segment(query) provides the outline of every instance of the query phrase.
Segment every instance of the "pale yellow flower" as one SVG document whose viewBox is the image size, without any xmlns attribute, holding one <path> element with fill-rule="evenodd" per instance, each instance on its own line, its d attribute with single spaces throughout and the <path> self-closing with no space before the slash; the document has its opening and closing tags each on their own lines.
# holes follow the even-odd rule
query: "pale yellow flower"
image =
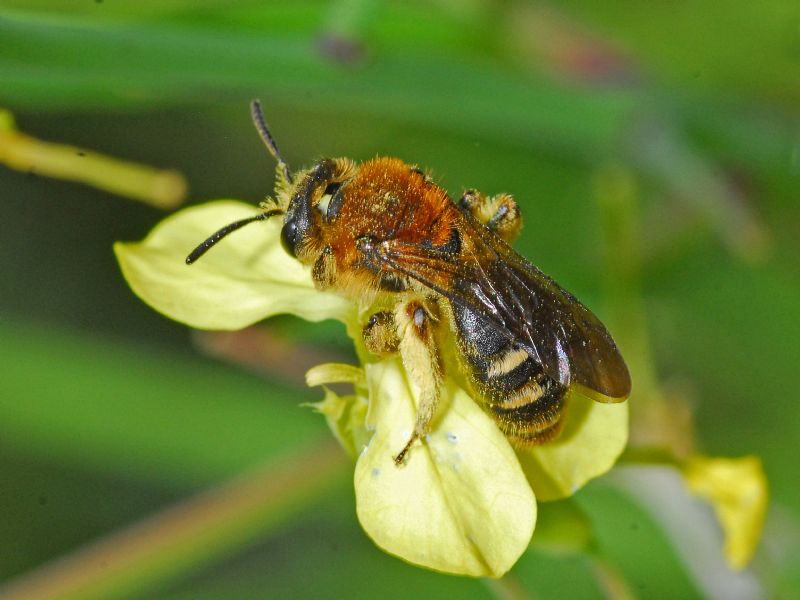
<svg viewBox="0 0 800 600">
<path fill-rule="evenodd" d="M 343 381 L 353 385 L 353 394 L 341 396 L 326 388 L 324 399 L 316 405 L 345 449 L 357 458 L 354 478 L 359 522 L 379 547 L 412 563 L 440 571 L 475 576 L 501 577 L 528 547 L 536 521 L 536 499 L 549 500 L 571 495 L 589 480 L 609 470 L 626 445 L 628 420 L 627 403 L 602 405 L 574 394 L 570 399 L 564 432 L 552 443 L 529 450 L 514 450 L 493 422 L 451 376 L 446 377 L 440 406 L 431 432 L 401 468 L 392 459 L 413 430 L 418 392 L 398 358 L 380 360 L 365 353 L 359 330 L 369 312 L 342 297 L 315 289 L 308 271 L 283 251 L 279 243 L 279 219 L 250 226 L 229 237 L 190 268 L 183 263 L 188 252 L 220 226 L 254 214 L 254 207 L 235 201 L 219 201 L 183 210 L 162 222 L 140 243 L 118 243 L 114 248 L 126 279 L 138 296 L 158 311 L 193 328 L 225 330 L 240 329 L 275 314 L 290 313 L 312 321 L 335 318 L 345 323 L 363 363 L 359 366 L 321 365 L 307 373 L 309 386 Z"/>
</svg>

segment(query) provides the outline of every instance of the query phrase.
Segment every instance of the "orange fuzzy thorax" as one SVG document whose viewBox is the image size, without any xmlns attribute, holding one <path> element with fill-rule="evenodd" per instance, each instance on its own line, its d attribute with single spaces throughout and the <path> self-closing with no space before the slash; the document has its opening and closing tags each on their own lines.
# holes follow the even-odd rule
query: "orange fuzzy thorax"
<svg viewBox="0 0 800 600">
<path fill-rule="evenodd" d="M 457 219 L 458 214 L 446 191 L 428 180 L 420 173 L 398 158 L 380 157 L 368 161 L 362 164 L 353 178 L 347 182 L 340 212 L 336 218 L 337 226 L 325 228 L 324 244 L 330 246 L 335 257 L 338 271 L 345 272 L 359 260 L 355 243 L 357 238 L 367 235 L 379 240 L 396 240 L 418 244 L 428 243 L 437 246 L 447 243 Z"/>
</svg>

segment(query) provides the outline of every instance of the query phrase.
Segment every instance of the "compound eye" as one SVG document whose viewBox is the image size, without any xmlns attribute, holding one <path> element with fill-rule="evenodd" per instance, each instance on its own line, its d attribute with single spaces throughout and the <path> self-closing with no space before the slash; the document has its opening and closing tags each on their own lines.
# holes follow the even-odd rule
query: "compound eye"
<svg viewBox="0 0 800 600">
<path fill-rule="evenodd" d="M 297 257 L 296 251 L 297 237 L 297 225 L 292 219 L 291 221 L 287 220 L 284 224 L 281 231 L 281 243 L 283 247 L 289 255 L 295 258 Z"/>
</svg>

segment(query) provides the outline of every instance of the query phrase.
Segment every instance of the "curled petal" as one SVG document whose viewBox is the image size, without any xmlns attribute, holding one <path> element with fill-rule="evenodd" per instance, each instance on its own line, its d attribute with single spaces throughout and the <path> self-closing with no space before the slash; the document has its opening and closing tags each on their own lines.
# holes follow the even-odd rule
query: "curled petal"
<svg viewBox="0 0 800 600">
<path fill-rule="evenodd" d="M 363 387 L 364 385 L 364 373 L 362 369 L 353 365 L 338 363 L 324 363 L 313 367 L 306 372 L 306 384 L 310 387 L 327 384 L 336 383 L 349 383 Z"/>
<path fill-rule="evenodd" d="M 367 445 L 373 432 L 366 430 L 366 419 L 368 403 L 365 397 L 365 378 L 363 369 L 352 365 L 339 363 L 324 363 L 311 368 L 306 374 L 306 382 L 309 387 L 334 383 L 351 383 L 356 390 L 356 394 L 341 396 L 324 386 L 325 396 L 323 400 L 309 405 L 326 418 L 327 423 L 333 434 L 347 452 L 355 459 L 362 447 Z"/>
<path fill-rule="evenodd" d="M 628 402 L 613 404 L 599 403 L 573 392 L 569 397 L 563 432 L 554 440 L 544 445 L 518 451 L 520 462 L 539 501 L 555 500 L 570 496 L 591 479 L 609 471 L 626 446 L 628 433 Z"/>
<path fill-rule="evenodd" d="M 312 321 L 334 318 L 345 321 L 354 314 L 353 304 L 344 299 L 315 289 L 307 269 L 284 252 L 279 242 L 280 219 L 252 224 L 226 237 L 193 265 L 185 265 L 185 258 L 198 244 L 224 225 L 257 213 L 257 207 L 231 200 L 221 200 L 183 210 L 160 222 L 141 243 L 116 243 L 114 249 L 124 276 L 135 293 L 156 310 L 173 319 L 199 329 L 234 330 L 243 328 L 275 314 L 288 313 Z"/>
<path fill-rule="evenodd" d="M 405 444 L 414 426 L 417 391 L 408 379 L 399 360 L 393 359 L 365 366 L 371 406 L 367 425 L 376 431 L 358 460 L 355 473 L 357 512 L 362 526 L 377 545 L 411 563 L 454 574 L 499 577 L 511 567 L 529 544 L 536 519 L 535 499 L 510 445 L 494 424 L 465 392 L 450 382 L 443 391 L 441 415 L 434 423 L 432 433 L 413 445 L 405 465 L 395 466 L 393 458 Z"/>
<path fill-rule="evenodd" d="M 365 422 L 367 410 L 367 402 L 365 398 L 355 395 L 340 396 L 328 388 L 324 388 L 325 396 L 322 401 L 308 405 L 324 416 L 332 433 L 349 455 L 355 458 L 360 450 L 368 443 L 372 433 L 365 428 Z"/>
</svg>

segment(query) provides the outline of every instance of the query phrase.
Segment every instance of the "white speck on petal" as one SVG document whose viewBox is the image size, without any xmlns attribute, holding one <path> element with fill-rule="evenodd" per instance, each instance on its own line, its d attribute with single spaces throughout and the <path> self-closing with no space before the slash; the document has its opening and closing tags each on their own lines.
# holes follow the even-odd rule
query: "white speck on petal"
<svg viewBox="0 0 800 600">
<path fill-rule="evenodd" d="M 456 434 L 452 432 L 448 432 L 446 435 L 448 441 L 453 444 L 457 444 L 458 442 L 458 438 Z"/>
<path fill-rule="evenodd" d="M 373 468 L 371 472 L 371 473 L 373 477 L 377 477 L 379 476 L 381 471 L 380 470 L 379 468 Z"/>
</svg>

